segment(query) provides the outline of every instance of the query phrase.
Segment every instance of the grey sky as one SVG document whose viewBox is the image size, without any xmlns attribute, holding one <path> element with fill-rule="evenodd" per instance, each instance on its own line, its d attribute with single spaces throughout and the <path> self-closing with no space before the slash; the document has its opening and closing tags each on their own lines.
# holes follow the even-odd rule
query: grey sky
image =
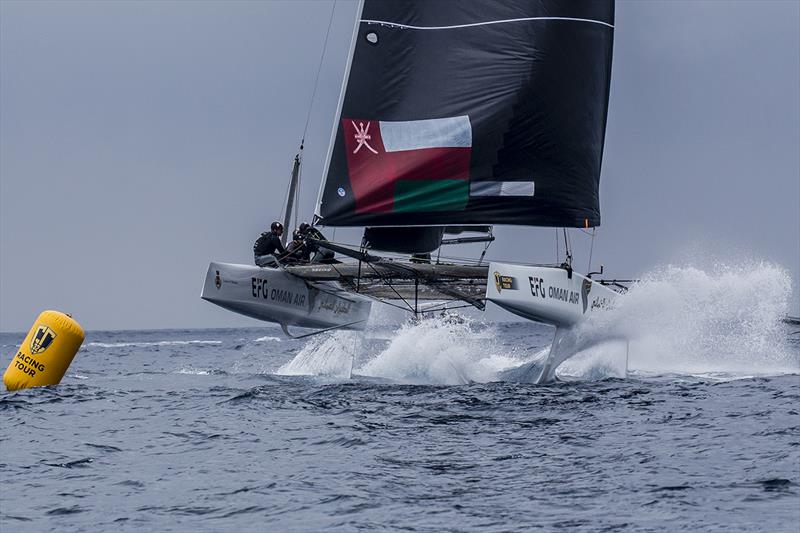
<svg viewBox="0 0 800 533">
<path fill-rule="evenodd" d="M 253 325 L 259 323 L 224 311 L 198 299 L 208 261 L 252 262 L 252 242 L 281 209 L 291 162 L 301 137 L 332 2 L 20 2 L 0 1 L 0 331 L 27 330 L 40 310 L 51 308 L 73 313 L 88 330 Z M 603 221 L 593 255 L 615 277 L 637 276 L 657 265 L 718 257 L 734 263 L 744 258 L 776 262 L 791 272 L 795 288 L 793 312 L 798 313 L 800 249 L 800 2 L 619 2 L 617 6 L 613 76 L 601 191 Z M 306 219 L 313 210 L 355 11 L 355 2 L 338 1 L 306 142 L 301 212 Z M 492 258 L 525 261 L 550 261 L 554 257 L 553 229 L 501 227 L 490 253 Z M 585 270 L 587 239 L 575 233 L 579 269 Z M 336 240 L 359 240 L 356 230 L 339 230 Z M 495 310 L 491 317 L 511 318 Z"/>
</svg>

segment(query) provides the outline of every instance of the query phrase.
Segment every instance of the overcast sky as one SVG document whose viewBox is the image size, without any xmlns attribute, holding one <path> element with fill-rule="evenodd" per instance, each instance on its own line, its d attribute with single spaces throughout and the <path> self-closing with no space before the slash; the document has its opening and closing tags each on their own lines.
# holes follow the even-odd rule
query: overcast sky
<svg viewBox="0 0 800 533">
<path fill-rule="evenodd" d="M 334 4 L 328 1 L 174 2 L 21 2 L 2 0 L 0 4 L 0 331 L 26 331 L 41 310 L 50 308 L 72 313 L 88 330 L 259 325 L 198 299 L 209 260 L 251 263 L 253 239 L 280 213 L 292 160 L 302 135 L 324 39 Z M 795 315 L 800 273 L 800 2 L 792 1 L 621 1 L 617 3 L 612 86 L 601 186 L 602 223 L 593 256 L 614 277 L 635 277 L 666 263 L 763 260 L 780 264 L 793 275 Z M 300 211 L 306 219 L 312 214 L 355 15 L 355 2 L 337 1 L 306 142 Z M 554 260 L 553 229 L 500 227 L 490 257 L 532 262 Z M 587 240 L 575 233 L 578 269 L 585 270 Z M 338 230 L 336 240 L 359 241 L 358 232 Z M 511 318 L 495 310 L 491 317 Z"/>
</svg>

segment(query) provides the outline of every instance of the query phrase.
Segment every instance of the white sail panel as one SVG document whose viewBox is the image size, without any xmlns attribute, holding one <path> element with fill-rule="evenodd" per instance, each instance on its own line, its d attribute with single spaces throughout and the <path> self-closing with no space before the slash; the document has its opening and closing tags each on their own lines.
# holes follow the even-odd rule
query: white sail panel
<svg viewBox="0 0 800 533">
<path fill-rule="evenodd" d="M 468 148 L 472 146 L 472 132 L 468 115 L 445 118 L 409 121 L 380 121 L 380 129 L 383 142 L 386 152 L 392 152 L 430 148 L 444 148 L 457 147 Z"/>
</svg>

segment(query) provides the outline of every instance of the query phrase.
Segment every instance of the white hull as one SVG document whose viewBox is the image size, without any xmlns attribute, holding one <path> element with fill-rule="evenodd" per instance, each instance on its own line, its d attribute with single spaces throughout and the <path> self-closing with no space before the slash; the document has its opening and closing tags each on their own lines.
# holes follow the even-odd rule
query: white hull
<svg viewBox="0 0 800 533">
<path fill-rule="evenodd" d="M 210 263 L 201 297 L 226 309 L 254 318 L 287 326 L 329 329 L 364 329 L 371 309 L 371 302 L 363 297 L 346 291 L 333 281 L 308 282 L 281 269 L 222 263 Z M 556 326 L 556 331 L 551 350 L 546 358 L 516 372 L 515 379 L 537 383 L 553 381 L 558 365 L 585 347 L 576 332 L 576 326 L 594 314 L 601 313 L 611 305 L 618 293 L 574 271 L 571 275 L 564 268 L 531 266 L 492 262 L 490 265 L 485 299 L 525 319 Z"/>
<path fill-rule="evenodd" d="M 370 301 L 356 295 L 346 293 L 331 283 L 310 284 L 280 269 L 212 262 L 209 266 L 201 294 L 202 298 L 224 308 L 246 316 L 287 326 L 322 328 L 364 329 L 372 306 Z"/>
<path fill-rule="evenodd" d="M 486 299 L 519 316 L 535 321 L 560 327 L 571 327 L 609 306 L 618 293 L 580 274 L 573 272 L 571 278 L 564 268 L 519 265 L 491 262 L 489 270 Z M 503 277 L 510 278 L 504 283 Z"/>
<path fill-rule="evenodd" d="M 537 383 L 553 381 L 557 366 L 584 347 L 575 331 L 576 326 L 594 314 L 604 312 L 611 304 L 618 293 L 584 276 L 574 272 L 570 275 L 564 268 L 519 265 L 494 262 L 490 265 L 486 299 L 512 313 L 530 320 L 556 326 L 556 332 L 550 352 L 546 358 L 531 365 L 523 372 L 518 374 L 521 380 Z"/>
</svg>

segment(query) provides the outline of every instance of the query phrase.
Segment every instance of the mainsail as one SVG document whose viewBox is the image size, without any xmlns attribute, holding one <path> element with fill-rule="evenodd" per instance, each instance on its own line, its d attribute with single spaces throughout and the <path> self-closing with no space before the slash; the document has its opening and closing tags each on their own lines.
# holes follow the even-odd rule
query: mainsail
<svg viewBox="0 0 800 533">
<path fill-rule="evenodd" d="M 395 2 L 366 0 L 356 29 L 351 65 L 335 126 L 317 210 L 317 223 L 332 226 L 410 226 L 476 224 L 506 224 L 569 227 L 599 226 L 600 218 L 598 191 L 609 95 L 614 21 L 614 0 L 529 0 L 434 2 L 426 0 Z"/>
</svg>

